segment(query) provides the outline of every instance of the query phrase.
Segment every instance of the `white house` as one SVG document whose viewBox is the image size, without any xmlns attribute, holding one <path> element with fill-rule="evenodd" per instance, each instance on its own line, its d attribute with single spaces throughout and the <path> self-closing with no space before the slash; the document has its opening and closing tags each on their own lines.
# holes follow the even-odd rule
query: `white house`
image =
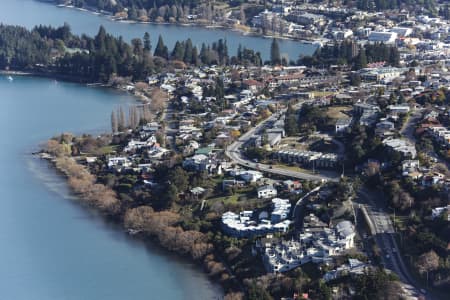
<svg viewBox="0 0 450 300">
<path fill-rule="evenodd" d="M 269 185 L 264 185 L 266 186 L 259 187 L 257 190 L 257 194 L 258 198 L 269 198 L 274 197 L 277 195 L 277 191 L 273 186 Z"/>
<path fill-rule="evenodd" d="M 240 172 L 238 174 L 244 181 L 249 182 L 255 182 L 263 177 L 262 173 L 258 171 L 248 170 Z"/>
</svg>

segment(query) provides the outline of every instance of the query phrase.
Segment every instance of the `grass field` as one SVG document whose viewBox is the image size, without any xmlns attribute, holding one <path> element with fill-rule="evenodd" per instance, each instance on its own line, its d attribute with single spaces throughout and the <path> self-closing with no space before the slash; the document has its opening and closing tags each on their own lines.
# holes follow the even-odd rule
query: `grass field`
<svg viewBox="0 0 450 300">
<path fill-rule="evenodd" d="M 336 92 L 324 91 L 313 91 L 312 94 L 313 92 L 313 97 L 316 98 L 325 97 L 336 94 Z"/>
<path fill-rule="evenodd" d="M 349 116 L 343 112 L 348 112 L 353 108 L 350 106 L 332 106 L 327 109 L 327 116 L 332 119 L 335 119 L 348 118 Z"/>
</svg>

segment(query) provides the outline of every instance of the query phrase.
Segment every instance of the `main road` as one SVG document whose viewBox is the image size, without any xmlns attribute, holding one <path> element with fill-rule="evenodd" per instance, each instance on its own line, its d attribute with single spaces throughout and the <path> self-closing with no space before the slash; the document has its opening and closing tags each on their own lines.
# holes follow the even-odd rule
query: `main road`
<svg viewBox="0 0 450 300">
<path fill-rule="evenodd" d="M 273 174 L 286 176 L 294 178 L 315 181 L 333 181 L 337 182 L 339 180 L 339 176 L 334 176 L 322 173 L 314 174 L 307 173 L 299 171 L 291 170 L 260 163 L 256 163 L 248 159 L 242 155 L 242 148 L 255 134 L 259 134 L 267 124 L 276 120 L 277 117 L 286 112 L 286 109 L 274 114 L 257 125 L 248 131 L 232 144 L 227 147 L 225 153 L 233 162 L 244 167 Z"/>
<path fill-rule="evenodd" d="M 368 218 L 368 225 L 375 241 L 379 247 L 382 253 L 381 258 L 383 263 L 386 268 L 396 273 L 402 282 L 402 287 L 404 292 L 404 296 L 414 298 L 420 295 L 420 287 L 410 273 L 404 262 L 399 248 L 397 244 L 395 229 L 388 214 L 384 211 L 380 201 L 383 197 L 378 191 L 370 191 L 363 187 L 358 191 L 355 203 L 365 210 Z M 426 299 L 430 299 L 432 298 L 429 294 Z"/>
</svg>

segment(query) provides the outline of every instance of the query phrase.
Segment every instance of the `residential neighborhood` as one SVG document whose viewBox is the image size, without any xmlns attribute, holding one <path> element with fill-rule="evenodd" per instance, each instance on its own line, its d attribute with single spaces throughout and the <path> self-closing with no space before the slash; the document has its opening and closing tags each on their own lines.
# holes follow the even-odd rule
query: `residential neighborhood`
<svg viewBox="0 0 450 300">
<path fill-rule="evenodd" d="M 450 40 L 450 5 L 445 1 L 423 0 L 416 6 L 409 1 L 278 1 L 247 1 L 239 7 L 227 2 L 223 6 L 201 3 L 202 9 L 184 8 L 170 22 L 211 24 L 272 37 L 270 59 L 263 60 L 259 52 L 239 46 L 236 56 L 228 53 L 227 41 L 222 39 L 193 52 L 192 41 L 181 41 L 167 57 L 149 54 L 156 71 L 139 80 L 111 75 L 108 85 L 136 97 L 139 102 L 115 107 L 111 114 L 111 132 L 98 135 L 60 135 L 50 140 L 44 153 L 66 175 L 72 188 L 124 224 L 127 232 L 157 241 L 165 248 L 198 262 L 212 278 L 224 285 L 231 299 L 448 299 L 450 283 Z M 273 37 L 301 40 L 316 47 L 314 54 L 289 57 L 280 51 L 279 40 Z M 159 10 L 140 8 L 138 19 L 146 20 L 160 14 Z M 129 9 L 115 12 L 115 18 L 128 19 Z M 108 191 L 106 199 L 96 196 L 100 186 Z M 139 52 L 139 42 L 135 42 L 135 51 Z"/>
</svg>

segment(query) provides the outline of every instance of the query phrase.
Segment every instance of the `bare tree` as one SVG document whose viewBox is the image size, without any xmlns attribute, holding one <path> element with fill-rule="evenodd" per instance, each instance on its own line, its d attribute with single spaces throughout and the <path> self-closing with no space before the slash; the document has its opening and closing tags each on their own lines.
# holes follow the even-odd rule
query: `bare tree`
<svg viewBox="0 0 450 300">
<path fill-rule="evenodd" d="M 427 286 L 428 284 L 428 275 L 430 271 L 436 270 L 439 266 L 439 257 L 436 253 L 435 251 L 431 250 L 428 252 L 424 253 L 420 255 L 416 263 L 418 270 L 421 274 L 426 273 L 427 279 Z"/>
<path fill-rule="evenodd" d="M 154 112 L 157 112 L 162 110 L 165 106 L 166 102 L 168 98 L 167 94 L 162 90 L 158 88 L 152 90 L 151 95 L 150 110 Z"/>
<path fill-rule="evenodd" d="M 138 111 L 136 107 L 137 106 L 131 106 L 129 109 L 129 126 L 131 129 L 135 129 L 139 124 L 139 118 Z"/>
<path fill-rule="evenodd" d="M 150 122 L 152 118 L 151 111 L 150 113 L 149 105 L 145 104 L 144 104 L 142 109 L 141 118 L 144 122 Z"/>
<path fill-rule="evenodd" d="M 123 131 L 126 127 L 125 114 L 122 107 L 119 107 L 118 114 L 118 129 L 119 131 Z"/>
<path fill-rule="evenodd" d="M 111 126 L 112 132 L 113 134 L 118 132 L 118 123 L 116 115 L 114 111 L 112 111 L 111 116 Z"/>
</svg>

